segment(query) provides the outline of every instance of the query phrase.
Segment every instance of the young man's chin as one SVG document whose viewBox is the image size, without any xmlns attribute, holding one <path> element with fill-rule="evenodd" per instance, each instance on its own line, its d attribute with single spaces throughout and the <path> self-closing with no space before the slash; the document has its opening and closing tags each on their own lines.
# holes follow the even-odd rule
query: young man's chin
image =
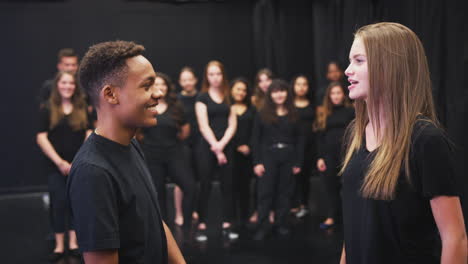
<svg viewBox="0 0 468 264">
<path fill-rule="evenodd" d="M 156 125 L 157 123 L 157 118 L 155 117 L 153 118 L 149 118 L 146 120 L 145 121 L 141 126 L 142 127 L 151 127 Z"/>
</svg>

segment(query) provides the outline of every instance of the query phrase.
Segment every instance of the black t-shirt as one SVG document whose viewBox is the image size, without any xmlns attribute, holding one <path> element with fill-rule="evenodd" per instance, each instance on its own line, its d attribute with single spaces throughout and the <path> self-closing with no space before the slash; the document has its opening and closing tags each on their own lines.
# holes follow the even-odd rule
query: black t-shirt
<svg viewBox="0 0 468 264">
<path fill-rule="evenodd" d="M 343 175 L 343 200 L 344 222 L 344 235 L 347 264 L 391 264 L 418 263 L 425 264 L 440 263 L 440 240 L 430 204 L 431 199 L 439 195 L 457 196 L 454 167 L 452 163 L 452 154 L 450 146 L 442 131 L 427 120 L 417 120 L 412 134 L 410 154 L 410 171 L 411 185 L 402 171 L 398 181 L 395 199 L 391 201 L 384 201 L 363 198 L 359 192 L 366 172 L 376 153 L 367 151 L 365 141 L 359 151 L 354 154 Z"/>
<path fill-rule="evenodd" d="M 322 158 L 327 155 L 339 155 L 342 149 L 342 144 L 345 131 L 350 122 L 355 118 L 355 113 L 354 108 L 341 105 L 339 106 L 334 106 L 331 114 L 327 117 L 325 130 L 317 133 L 317 139 L 318 155 Z"/>
<path fill-rule="evenodd" d="M 85 139 L 86 135 L 86 129 L 74 130 L 70 125 L 69 118 L 70 120 L 70 114 L 64 116 L 58 123 L 54 128 L 50 129 L 50 111 L 48 105 L 40 108 L 39 117 L 39 122 L 38 133 L 43 132 L 48 132 L 48 138 L 54 148 L 59 156 L 66 161 L 71 162 L 76 154 L 83 143 Z M 47 158 L 47 169 L 50 170 L 56 169 L 55 164 L 51 160 Z"/>
<path fill-rule="evenodd" d="M 195 104 L 197 97 L 197 95 L 189 96 L 184 95 L 180 93 L 179 93 L 177 97 L 178 99 L 182 104 L 184 110 L 185 116 L 187 120 L 190 125 L 190 136 L 185 141 L 189 144 L 191 145 L 196 142 L 196 140 L 199 136 L 199 132 L 198 125 L 195 112 Z"/>
<path fill-rule="evenodd" d="M 219 140 L 223 137 L 228 125 L 229 116 L 230 112 L 230 106 L 225 102 L 217 103 L 211 98 L 207 92 L 204 92 L 199 94 L 197 98 L 197 102 L 200 102 L 206 105 L 207 109 L 209 125 L 213 132 L 217 140 Z"/>
<path fill-rule="evenodd" d="M 308 106 L 304 107 L 296 107 L 297 112 L 299 116 L 299 121 L 302 128 L 304 132 L 303 132 L 308 142 L 306 143 L 311 143 L 312 135 L 313 137 L 312 129 L 312 125 L 315 119 L 315 111 L 314 107 L 310 104 Z"/>
<path fill-rule="evenodd" d="M 262 118 L 260 113 L 255 118 L 252 138 L 253 148 L 253 159 L 255 165 L 264 163 L 264 160 L 268 158 L 266 155 L 270 147 L 274 144 L 280 143 L 290 145 L 295 149 L 296 157 L 291 157 L 294 161 L 294 166 L 301 167 L 302 165 L 304 153 L 304 146 L 305 138 L 299 122 L 292 122 L 289 120 L 287 115 L 283 116 L 278 116 L 278 121 L 273 123 L 265 122 Z"/>
<path fill-rule="evenodd" d="M 176 120 L 174 119 L 172 109 L 168 108 L 167 110 L 162 113 L 157 115 L 157 125 L 155 126 L 144 128 L 142 130 L 144 137 L 142 143 L 147 146 L 154 148 L 158 148 L 165 149 L 172 147 L 180 143 L 179 138 L 178 140 L 177 136 L 180 130 Z M 182 115 L 182 120 L 180 120 L 180 124 L 184 125 L 187 123 L 184 117 Z"/>
<path fill-rule="evenodd" d="M 132 139 L 131 144 L 127 146 L 122 145 L 93 133 L 84 144 L 74 159 L 67 185 L 68 195 L 77 236 L 81 251 L 85 252 L 112 249 L 118 250 L 119 258 L 119 263 L 143 263 L 147 264 L 162 263 L 167 263 L 167 244 L 162 222 L 155 188 L 141 150 L 136 140 Z"/>
<path fill-rule="evenodd" d="M 237 147 L 243 145 L 251 145 L 251 138 L 253 127 L 254 119 L 256 115 L 256 111 L 255 107 L 249 105 L 245 112 L 241 115 L 237 115 L 237 126 L 236 133 L 233 140 L 235 147 Z"/>
</svg>

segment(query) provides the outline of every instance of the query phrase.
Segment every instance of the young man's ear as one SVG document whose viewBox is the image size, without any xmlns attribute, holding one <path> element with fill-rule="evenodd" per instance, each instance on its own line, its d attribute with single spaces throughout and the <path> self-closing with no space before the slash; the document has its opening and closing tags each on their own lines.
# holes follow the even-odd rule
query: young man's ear
<svg viewBox="0 0 468 264">
<path fill-rule="evenodd" d="M 107 85 L 101 90 L 101 92 L 105 102 L 112 104 L 117 104 L 119 103 L 117 94 L 117 90 L 115 86 Z"/>
</svg>

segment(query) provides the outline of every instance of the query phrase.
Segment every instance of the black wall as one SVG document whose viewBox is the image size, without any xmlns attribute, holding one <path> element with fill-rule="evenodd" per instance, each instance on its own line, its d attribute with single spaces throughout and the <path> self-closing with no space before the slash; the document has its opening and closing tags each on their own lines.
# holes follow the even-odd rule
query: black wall
<svg viewBox="0 0 468 264">
<path fill-rule="evenodd" d="M 0 192 L 23 191 L 30 190 L 46 184 L 45 176 L 41 174 L 40 152 L 35 143 L 37 111 L 36 96 L 43 81 L 54 75 L 56 62 L 56 52 L 62 47 L 73 47 L 82 56 L 89 45 L 102 41 L 120 39 L 137 41 L 147 48 L 146 54 L 157 71 L 164 71 L 176 79 L 178 70 L 185 65 L 192 65 L 201 76 L 203 67 L 209 60 L 218 59 L 225 64 L 229 77 L 244 76 L 251 79 L 257 69 L 268 66 L 281 77 L 288 79 L 299 73 L 304 73 L 311 78 L 312 89 L 320 89 L 325 83 L 325 64 L 331 60 L 339 60 L 345 68 L 354 30 L 365 24 L 382 21 L 400 22 L 412 28 L 420 37 L 426 49 L 434 86 L 434 94 L 440 117 L 450 136 L 459 146 L 458 164 L 461 177 L 466 176 L 467 153 L 466 124 L 467 83 L 465 71 L 467 42 L 463 40 L 463 24 L 459 2 L 431 0 L 397 1 L 373 0 L 292 0 L 231 1 L 179 4 L 114 0 L 70 0 L 55 3 L 10 3 L 0 2 L 0 49 L 2 56 L 0 62 L 2 102 L 0 108 L 4 118 L 2 129 L 2 145 L 0 169 Z M 467 177 L 462 177 L 465 186 Z"/>
</svg>

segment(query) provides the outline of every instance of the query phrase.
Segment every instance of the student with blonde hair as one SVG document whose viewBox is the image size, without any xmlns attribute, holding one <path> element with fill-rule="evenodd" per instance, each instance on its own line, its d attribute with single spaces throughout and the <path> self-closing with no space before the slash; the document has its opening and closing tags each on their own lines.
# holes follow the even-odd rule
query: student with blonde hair
<svg viewBox="0 0 468 264">
<path fill-rule="evenodd" d="M 467 245 L 466 234 L 454 169 L 450 143 L 437 122 L 431 91 L 431 83 L 426 56 L 421 42 L 414 32 L 401 24 L 393 23 L 378 23 L 362 27 L 356 33 L 349 55 L 350 63 L 345 72 L 351 85 L 348 87 L 350 99 L 355 100 L 356 118 L 350 126 L 347 135 L 347 150 L 342 170 L 343 184 L 344 246 L 340 263 L 381 263 L 467 263 Z"/>
</svg>

